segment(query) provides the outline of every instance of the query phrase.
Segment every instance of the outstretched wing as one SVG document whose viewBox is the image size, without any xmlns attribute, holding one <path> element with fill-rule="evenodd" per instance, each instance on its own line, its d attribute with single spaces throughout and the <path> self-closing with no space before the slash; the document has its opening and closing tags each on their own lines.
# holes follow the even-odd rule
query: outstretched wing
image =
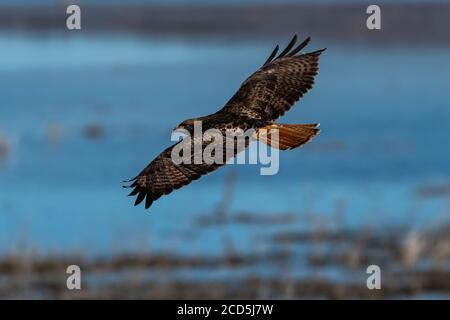
<svg viewBox="0 0 450 320">
<path fill-rule="evenodd" d="M 238 117 L 246 117 L 268 121 L 276 119 L 286 111 L 313 86 L 314 78 L 318 71 L 318 64 L 319 56 L 325 49 L 305 54 L 297 55 L 309 42 L 309 38 L 292 50 L 298 37 L 294 36 L 288 46 L 276 57 L 278 46 L 274 50 L 263 66 L 245 81 L 237 92 L 230 100 L 221 111 L 233 113 Z M 172 152 L 175 147 L 184 142 L 179 142 L 165 150 L 159 155 L 137 176 L 131 180 L 130 188 L 134 188 L 129 196 L 137 196 L 135 205 L 140 204 L 145 198 L 145 207 L 149 208 L 153 202 L 160 197 L 188 184 L 204 175 L 213 171 L 226 163 L 226 159 L 220 163 L 215 162 L 211 164 L 204 162 L 195 165 L 194 159 L 196 155 L 192 152 L 190 163 L 184 162 L 177 164 L 172 160 Z M 237 154 L 240 150 L 234 150 L 233 156 Z M 202 144 L 202 152 L 207 143 Z M 226 150 L 226 142 L 223 149 Z"/>
<path fill-rule="evenodd" d="M 310 41 L 309 37 L 293 49 L 297 39 L 296 34 L 286 48 L 276 57 L 275 56 L 278 51 L 278 45 L 261 68 L 244 81 L 239 89 L 221 111 L 234 113 L 238 116 L 241 116 L 268 121 L 277 119 L 293 106 L 307 91 L 313 87 L 314 79 L 318 72 L 318 68 L 319 56 L 325 49 L 320 50 L 309 53 L 297 55 Z"/>
<path fill-rule="evenodd" d="M 202 155 L 205 148 L 211 141 L 201 141 L 201 148 L 194 148 L 194 140 L 191 141 L 186 139 L 173 145 L 165 150 L 160 154 L 134 178 L 126 182 L 132 182 L 132 184 L 124 187 L 129 188 L 134 188 L 128 196 L 137 196 L 135 206 L 139 204 L 145 199 L 145 209 L 149 208 L 153 202 L 162 196 L 182 187 L 217 169 L 226 163 L 227 159 L 233 156 L 238 152 L 243 151 L 235 146 L 234 151 L 227 153 L 226 145 L 226 141 L 223 142 L 223 148 L 222 152 L 223 156 L 222 161 L 216 161 L 210 164 L 204 161 L 200 163 L 195 163 L 195 157 Z M 180 146 L 185 142 L 189 146 L 183 150 L 191 149 L 190 155 L 186 156 L 177 150 L 175 150 L 175 154 L 180 155 L 185 159 L 178 164 L 172 160 L 172 152 L 175 147 Z"/>
</svg>

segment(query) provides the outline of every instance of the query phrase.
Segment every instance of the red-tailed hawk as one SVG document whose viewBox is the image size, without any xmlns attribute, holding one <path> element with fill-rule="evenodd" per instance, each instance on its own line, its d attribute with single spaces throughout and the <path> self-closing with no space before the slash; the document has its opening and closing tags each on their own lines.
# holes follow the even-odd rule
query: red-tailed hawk
<svg viewBox="0 0 450 320">
<path fill-rule="evenodd" d="M 192 135 L 195 121 L 201 121 L 203 130 L 218 129 L 224 134 L 228 130 L 239 129 L 245 131 L 252 128 L 258 133 L 268 129 L 277 129 L 279 133 L 279 139 L 275 142 L 270 140 L 270 135 L 257 135 L 258 139 L 281 150 L 291 149 L 304 145 L 319 133 L 318 124 L 278 124 L 274 121 L 281 116 L 293 106 L 307 91 L 313 87 L 314 79 L 318 72 L 319 56 L 325 49 L 303 54 L 299 53 L 310 41 L 309 37 L 296 47 L 297 36 L 294 36 L 285 49 L 276 57 L 279 48 L 278 44 L 261 68 L 254 73 L 242 83 L 239 89 L 223 108 L 213 114 L 206 116 L 183 121 L 177 128 L 187 130 Z M 217 169 L 229 159 L 224 154 L 224 162 L 209 164 L 204 162 L 195 165 L 195 161 L 176 164 L 172 159 L 172 150 L 184 140 L 169 147 L 158 156 L 134 178 L 126 182 L 132 182 L 128 187 L 133 189 L 129 196 L 138 196 L 135 202 L 136 206 L 145 199 L 145 207 L 149 208 L 156 199 L 192 182 L 200 177 Z M 207 146 L 208 142 L 202 141 L 200 152 Z M 235 148 L 230 156 L 234 156 L 242 150 Z M 196 157 L 194 152 L 190 157 Z M 244 147 L 248 146 L 247 142 Z"/>
</svg>

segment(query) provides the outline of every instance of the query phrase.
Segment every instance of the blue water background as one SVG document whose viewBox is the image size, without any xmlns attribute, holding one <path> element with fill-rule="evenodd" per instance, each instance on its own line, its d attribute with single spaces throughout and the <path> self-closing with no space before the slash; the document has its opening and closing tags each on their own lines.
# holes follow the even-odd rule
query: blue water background
<svg viewBox="0 0 450 320">
<path fill-rule="evenodd" d="M 217 255 L 222 252 L 224 235 L 231 238 L 240 251 L 250 251 L 265 246 L 263 238 L 272 233 L 306 229 L 322 223 L 330 227 L 384 227 L 405 226 L 417 228 L 449 221 L 450 201 L 448 197 L 429 198 L 420 196 L 419 190 L 425 186 L 447 184 L 450 176 L 450 107 L 450 47 L 371 47 L 313 39 L 309 49 L 329 48 L 322 57 L 315 88 L 279 122 L 286 123 L 321 123 L 322 134 L 305 148 L 284 152 L 280 156 L 280 170 L 277 175 L 261 177 L 259 165 L 228 166 L 156 202 L 150 210 L 132 206 L 132 201 L 121 187 L 121 180 L 132 177 L 170 143 L 170 130 L 184 119 L 214 112 L 226 102 L 242 81 L 264 61 L 274 44 L 288 39 L 268 39 L 256 41 L 145 37 L 134 37 L 127 35 L 95 36 L 50 34 L 43 36 L 2 33 L 0 37 L 0 136 L 8 145 L 9 154 L 0 160 L 0 254 L 20 252 L 25 248 L 41 253 L 107 255 L 123 251 L 164 252 Z M 291 225 L 226 225 L 216 228 L 203 228 L 196 224 L 198 217 L 212 213 L 221 201 L 228 176 L 233 173 L 237 176 L 233 200 L 229 207 L 230 214 L 244 211 L 262 215 L 290 213 L 298 218 Z M 86 137 L 86 125 L 103 128 L 98 138 Z"/>
</svg>

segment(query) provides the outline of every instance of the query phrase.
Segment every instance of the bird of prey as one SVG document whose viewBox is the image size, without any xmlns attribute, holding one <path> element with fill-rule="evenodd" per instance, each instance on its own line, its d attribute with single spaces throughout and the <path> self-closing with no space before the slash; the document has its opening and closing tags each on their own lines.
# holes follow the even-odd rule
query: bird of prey
<svg viewBox="0 0 450 320">
<path fill-rule="evenodd" d="M 281 150 L 291 149 L 304 145 L 319 133 L 319 124 L 279 124 L 274 121 L 287 111 L 309 90 L 313 87 L 315 77 L 318 73 L 319 56 L 325 49 L 302 54 L 301 50 L 310 42 L 310 36 L 294 48 L 297 40 L 296 34 L 283 51 L 278 55 L 279 46 L 277 45 L 263 65 L 242 83 L 238 90 L 225 105 L 222 109 L 213 114 L 183 121 L 176 129 L 183 129 L 193 133 L 195 121 L 201 121 L 203 130 L 218 129 L 225 134 L 226 130 L 240 129 L 244 130 L 253 129 L 260 133 L 262 129 L 278 129 L 279 137 L 277 143 L 271 140 L 269 135 L 258 136 L 259 140 Z M 162 196 L 168 194 L 217 169 L 225 163 L 227 159 L 221 163 L 198 163 L 192 162 L 175 164 L 171 157 L 172 151 L 182 140 L 169 147 L 160 154 L 134 178 L 124 182 L 132 182 L 128 187 L 133 189 L 129 196 L 137 196 L 135 205 L 139 204 L 145 199 L 145 209 L 149 208 L 153 202 Z M 201 142 L 202 149 L 206 148 L 207 142 Z M 241 151 L 235 148 L 232 157 Z M 190 156 L 195 157 L 195 153 Z M 248 146 L 247 142 L 244 147 Z"/>
</svg>

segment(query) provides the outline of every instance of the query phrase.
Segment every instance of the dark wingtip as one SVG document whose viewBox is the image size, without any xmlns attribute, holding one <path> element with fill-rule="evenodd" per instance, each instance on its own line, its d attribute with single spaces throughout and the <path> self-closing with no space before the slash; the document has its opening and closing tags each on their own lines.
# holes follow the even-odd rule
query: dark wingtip
<svg viewBox="0 0 450 320">
<path fill-rule="evenodd" d="M 141 203 L 144 199 L 146 195 L 145 191 L 141 190 L 137 197 L 135 202 L 134 205 L 135 206 L 136 206 Z"/>
<path fill-rule="evenodd" d="M 308 53 L 311 55 L 319 55 L 325 51 L 326 51 L 327 48 L 322 48 L 322 49 L 314 51 L 315 52 Z"/>
<path fill-rule="evenodd" d="M 135 182 L 134 182 L 130 185 L 126 186 L 128 185 L 122 185 L 122 188 L 132 188 L 136 186 L 137 184 L 136 180 Z"/>
<path fill-rule="evenodd" d="M 297 40 L 297 36 L 295 33 L 293 37 L 291 40 L 284 50 L 278 55 L 276 59 L 282 58 L 283 57 L 287 54 L 289 53 L 289 52 L 295 44 Z"/>
<path fill-rule="evenodd" d="M 265 65 L 269 63 L 270 63 L 277 53 L 279 49 L 279 45 L 276 45 L 276 46 L 268 58 L 264 63 L 263 65 Z"/>
<path fill-rule="evenodd" d="M 128 196 L 133 196 L 137 194 L 138 192 L 139 194 L 140 189 L 139 191 L 139 187 L 137 187 L 129 193 Z"/>
<path fill-rule="evenodd" d="M 121 182 L 126 183 L 131 182 L 136 180 L 137 178 L 137 176 L 133 178 L 128 180 L 124 180 Z"/>
<path fill-rule="evenodd" d="M 292 49 L 294 46 L 297 40 L 297 36 L 295 33 L 293 37 L 291 40 L 284 50 L 277 56 L 275 58 L 275 56 L 279 49 L 279 46 L 277 45 L 263 65 L 263 66 L 273 61 L 274 60 L 285 57 L 291 57 L 298 53 L 307 46 L 310 41 L 311 41 L 311 37 L 309 36 L 301 43 L 296 47 Z M 313 52 L 308 54 L 319 54 L 326 50 L 326 48 L 319 50 Z"/>
<path fill-rule="evenodd" d="M 308 43 L 311 41 L 311 37 L 308 36 L 307 38 L 288 54 L 289 57 L 293 56 L 299 52 L 308 45 Z"/>
<path fill-rule="evenodd" d="M 145 205 L 145 209 L 148 209 L 151 205 L 153 202 L 153 200 L 150 194 L 148 196 L 147 194 Z"/>
</svg>

